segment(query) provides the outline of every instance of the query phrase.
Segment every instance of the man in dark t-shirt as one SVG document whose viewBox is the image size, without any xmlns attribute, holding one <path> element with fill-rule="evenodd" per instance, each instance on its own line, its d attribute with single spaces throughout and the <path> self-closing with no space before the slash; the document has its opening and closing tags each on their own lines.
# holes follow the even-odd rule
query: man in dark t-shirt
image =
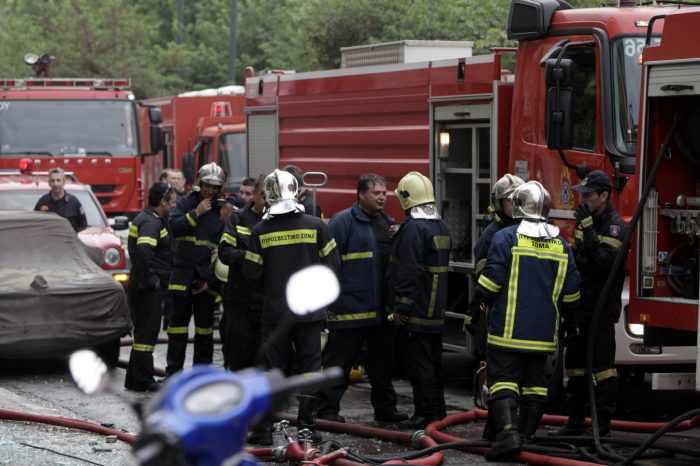
<svg viewBox="0 0 700 466">
<path fill-rule="evenodd" d="M 42 196 L 35 206 L 34 211 L 53 212 L 65 218 L 69 221 L 76 232 L 80 231 L 88 227 L 84 210 L 79 200 L 75 197 L 65 192 L 65 172 L 60 168 L 54 168 L 49 171 L 48 178 L 48 183 L 50 187 L 50 192 Z"/>
</svg>

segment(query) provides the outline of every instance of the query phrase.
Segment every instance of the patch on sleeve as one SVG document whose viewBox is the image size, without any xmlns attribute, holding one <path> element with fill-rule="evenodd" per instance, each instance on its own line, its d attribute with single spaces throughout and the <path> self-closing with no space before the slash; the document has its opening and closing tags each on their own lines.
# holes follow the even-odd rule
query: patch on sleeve
<svg viewBox="0 0 700 466">
<path fill-rule="evenodd" d="M 611 237 L 619 237 L 621 232 L 621 227 L 617 225 L 612 225 L 610 226 L 610 230 L 609 232 Z"/>
</svg>

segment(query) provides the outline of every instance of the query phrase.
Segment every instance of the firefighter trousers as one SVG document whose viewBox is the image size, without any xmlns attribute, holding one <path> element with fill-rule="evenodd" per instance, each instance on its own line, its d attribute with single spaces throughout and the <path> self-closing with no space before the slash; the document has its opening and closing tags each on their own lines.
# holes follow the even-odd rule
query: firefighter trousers
<svg viewBox="0 0 700 466">
<path fill-rule="evenodd" d="M 324 321 L 297 322 L 289 326 L 273 323 L 262 323 L 262 344 L 265 349 L 264 354 L 261 355 L 266 368 L 274 368 L 282 370 L 286 375 L 290 375 L 311 372 L 317 372 L 321 370 L 321 333 L 324 327 Z"/>
<path fill-rule="evenodd" d="M 319 413 L 327 413 L 338 414 L 340 410 L 340 402 L 348 386 L 348 376 L 353 365 L 357 364 L 364 342 L 367 346 L 367 356 L 364 362 L 371 386 L 371 393 L 370 398 L 375 414 L 381 417 L 385 414 L 393 412 L 396 406 L 397 398 L 392 382 L 393 373 L 394 351 L 396 327 L 389 322 L 379 326 L 345 329 L 332 329 L 329 334 L 327 343 L 323 353 L 322 363 L 323 367 L 341 366 L 346 376 L 342 383 L 319 391 L 316 395 L 319 399 Z"/>
<path fill-rule="evenodd" d="M 128 290 L 131 317 L 133 324 L 133 342 L 125 379 L 125 388 L 135 390 L 145 390 L 155 382 L 154 375 L 153 353 L 160 329 L 161 316 L 162 312 L 163 290 L 166 288 L 162 286 L 157 289 L 139 289 L 136 283 L 130 283 Z"/>
<path fill-rule="evenodd" d="M 595 332 L 593 344 L 593 373 L 596 383 L 594 389 L 599 425 L 608 427 L 616 409 L 616 400 L 618 384 L 617 373 L 614 367 L 614 361 L 616 348 L 615 339 L 615 329 L 613 323 L 599 324 Z M 567 414 L 575 421 L 583 422 L 589 410 L 589 399 L 585 375 L 586 359 L 586 347 L 590 329 L 587 323 L 580 326 L 580 333 L 566 349 L 565 364 L 569 381 L 567 387 Z"/>
<path fill-rule="evenodd" d="M 190 319 L 194 314 L 194 323 L 195 327 L 193 364 L 211 364 L 213 357 L 213 319 L 215 303 L 215 296 L 206 292 L 193 295 L 170 294 L 170 320 L 167 332 L 168 336 L 167 364 L 166 371 L 169 376 L 184 368 L 188 336 L 188 330 Z"/>
<path fill-rule="evenodd" d="M 398 338 L 400 346 L 403 365 L 411 382 L 414 401 L 414 417 L 425 417 L 429 419 L 442 419 L 446 416 L 442 364 L 442 333 L 421 333 L 408 331 L 404 326 L 398 330 Z"/>
<path fill-rule="evenodd" d="M 235 371 L 254 366 L 256 353 L 260 347 L 261 337 L 261 310 L 250 309 L 249 304 L 224 299 L 224 312 L 220 324 L 220 332 L 222 336 L 222 351 L 224 359 L 224 367 L 230 370 Z"/>
<path fill-rule="evenodd" d="M 527 407 L 535 411 L 544 409 L 547 398 L 547 385 L 546 368 L 547 354 L 505 351 L 488 346 L 486 350 L 487 374 L 489 393 L 488 402 L 489 406 L 495 401 L 505 398 L 513 398 L 522 406 Z"/>
</svg>

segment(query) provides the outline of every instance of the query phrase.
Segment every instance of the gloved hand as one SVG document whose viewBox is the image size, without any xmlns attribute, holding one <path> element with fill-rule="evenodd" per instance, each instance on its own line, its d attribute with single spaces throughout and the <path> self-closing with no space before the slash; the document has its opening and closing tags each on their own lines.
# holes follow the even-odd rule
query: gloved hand
<svg viewBox="0 0 700 466">
<path fill-rule="evenodd" d="M 587 204 L 581 203 L 576 209 L 574 213 L 577 223 L 581 225 L 584 229 L 584 230 L 589 228 L 593 226 L 593 221 L 592 216 L 590 209 Z"/>
<path fill-rule="evenodd" d="M 396 311 L 395 311 L 389 315 L 388 318 L 389 321 L 394 323 L 397 326 L 401 326 L 405 325 L 408 321 L 408 316 L 401 314 Z"/>
<path fill-rule="evenodd" d="M 579 328 L 575 321 L 567 322 L 565 319 L 564 324 L 564 328 L 563 345 L 567 346 L 571 345 L 579 335 Z"/>
<path fill-rule="evenodd" d="M 480 303 L 471 302 L 468 307 L 464 319 L 464 326 L 467 330 L 472 336 L 476 335 L 482 315 L 483 310 Z"/>
</svg>

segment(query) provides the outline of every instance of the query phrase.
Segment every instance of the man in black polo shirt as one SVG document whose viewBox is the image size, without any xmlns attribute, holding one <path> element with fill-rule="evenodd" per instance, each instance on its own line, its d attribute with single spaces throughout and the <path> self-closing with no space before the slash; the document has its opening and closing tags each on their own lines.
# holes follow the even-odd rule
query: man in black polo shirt
<svg viewBox="0 0 700 466">
<path fill-rule="evenodd" d="M 48 183 L 50 187 L 50 192 L 42 196 L 37 203 L 34 209 L 36 211 L 49 212 L 53 212 L 65 218 L 69 221 L 76 232 L 80 231 L 88 227 L 84 210 L 79 200 L 75 197 L 65 192 L 65 173 L 62 169 L 57 167 L 50 170 L 48 176 Z"/>
</svg>

